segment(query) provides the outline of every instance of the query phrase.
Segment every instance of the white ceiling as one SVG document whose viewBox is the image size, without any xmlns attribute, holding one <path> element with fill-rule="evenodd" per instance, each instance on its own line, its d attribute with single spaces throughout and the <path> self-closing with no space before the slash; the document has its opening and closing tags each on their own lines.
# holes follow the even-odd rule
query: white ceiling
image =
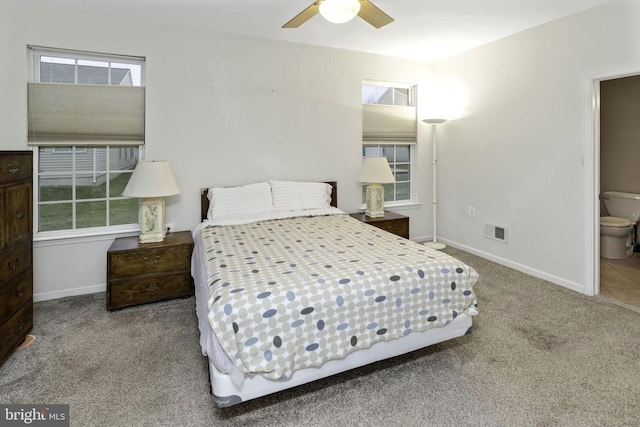
<svg viewBox="0 0 640 427">
<path fill-rule="evenodd" d="M 123 12 L 140 19 L 158 21 L 166 24 L 209 29 L 255 37 L 354 50 L 430 61 L 440 59 L 606 2 L 611 0 L 371 0 L 374 4 L 394 18 L 395 22 L 377 30 L 358 17 L 346 24 L 332 24 L 317 15 L 297 29 L 281 29 L 282 25 L 311 4 L 314 0 L 108 0 L 55 0 L 21 0 L 29 3 L 61 7 L 84 12 L 113 13 L 122 16 Z"/>
</svg>

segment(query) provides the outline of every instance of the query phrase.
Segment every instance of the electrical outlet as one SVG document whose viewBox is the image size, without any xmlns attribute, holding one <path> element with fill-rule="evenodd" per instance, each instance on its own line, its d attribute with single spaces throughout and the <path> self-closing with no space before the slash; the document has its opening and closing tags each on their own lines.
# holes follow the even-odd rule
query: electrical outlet
<svg viewBox="0 0 640 427">
<path fill-rule="evenodd" d="M 470 217 L 474 217 L 476 216 L 476 212 L 475 207 L 469 207 L 468 210 L 468 214 Z"/>
<path fill-rule="evenodd" d="M 171 232 L 173 229 L 173 223 L 165 223 L 165 229 L 167 233 Z"/>
</svg>

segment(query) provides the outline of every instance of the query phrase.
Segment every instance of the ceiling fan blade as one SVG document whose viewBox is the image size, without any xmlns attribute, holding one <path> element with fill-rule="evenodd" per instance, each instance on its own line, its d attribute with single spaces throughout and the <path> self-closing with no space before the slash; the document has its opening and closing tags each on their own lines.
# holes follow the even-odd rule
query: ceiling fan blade
<svg viewBox="0 0 640 427">
<path fill-rule="evenodd" d="M 361 6 L 360 10 L 358 14 L 361 18 L 376 28 L 380 28 L 394 21 L 394 19 L 392 18 L 373 4 L 368 0 L 360 0 Z"/>
<path fill-rule="evenodd" d="M 319 7 L 321 0 L 316 1 L 292 19 L 282 26 L 282 28 L 297 28 L 308 20 L 314 16 L 319 13 Z"/>
</svg>

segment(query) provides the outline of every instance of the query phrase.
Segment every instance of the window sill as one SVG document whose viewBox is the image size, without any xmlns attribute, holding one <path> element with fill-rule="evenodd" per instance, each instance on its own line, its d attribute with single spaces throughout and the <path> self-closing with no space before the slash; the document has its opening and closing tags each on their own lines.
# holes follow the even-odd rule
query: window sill
<svg viewBox="0 0 640 427">
<path fill-rule="evenodd" d="M 416 202 L 396 202 L 392 204 L 385 203 L 384 208 L 386 210 L 394 211 L 394 212 L 398 211 L 413 210 L 418 209 L 422 207 L 422 203 Z M 362 204 L 359 210 L 363 213 L 366 209 L 366 205 Z"/>
<path fill-rule="evenodd" d="M 55 246 L 63 244 L 71 244 L 86 243 L 104 241 L 111 241 L 118 237 L 126 237 L 139 235 L 140 231 L 139 225 L 131 226 L 113 227 L 101 229 L 96 229 L 72 232 L 67 231 L 36 233 L 34 236 L 34 247 L 40 247 Z"/>
</svg>

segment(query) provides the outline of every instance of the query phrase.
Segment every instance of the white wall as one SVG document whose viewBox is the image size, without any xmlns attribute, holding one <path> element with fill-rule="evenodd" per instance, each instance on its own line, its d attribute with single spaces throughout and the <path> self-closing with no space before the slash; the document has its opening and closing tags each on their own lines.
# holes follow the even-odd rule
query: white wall
<svg viewBox="0 0 640 427">
<path fill-rule="evenodd" d="M 594 173 L 589 152 L 591 146 L 589 108 L 591 89 L 588 83 L 591 77 L 640 66 L 640 2 L 623 0 L 614 2 L 518 34 L 437 63 L 432 69 L 435 78 L 456 79 L 469 95 L 463 117 L 442 126 L 439 131 L 440 189 L 442 214 L 438 216 L 438 233 L 451 243 L 579 291 L 588 291 L 587 282 L 593 262 L 585 251 L 588 232 L 593 226 L 587 209 L 594 196 L 589 193 L 587 181 Z M 485 220 L 508 227 L 508 243 L 497 242 L 483 237 Z M 476 218 L 468 217 L 468 205 L 476 208 Z"/>
<path fill-rule="evenodd" d="M 339 207 L 351 212 L 358 206 L 360 195 L 356 179 L 360 163 L 360 81 L 365 78 L 425 84 L 429 78 L 458 81 L 468 96 L 462 116 L 439 127 L 439 195 L 438 235 L 447 242 L 579 291 L 584 291 L 592 261 L 584 249 L 589 222 L 587 210 L 591 199 L 586 181 L 594 173 L 589 163 L 589 76 L 640 67 L 640 1 L 620 0 L 504 39 L 435 64 L 428 64 L 353 52 L 199 32 L 142 22 L 112 21 L 99 13 L 87 17 L 68 10 L 30 9 L 16 1 L 0 0 L 0 149 L 26 149 L 26 108 L 27 44 L 111 53 L 139 55 L 147 57 L 147 159 L 170 159 L 183 194 L 168 200 L 168 220 L 179 230 L 193 229 L 199 218 L 199 187 L 211 185 L 232 185 L 273 178 L 339 181 Z M 104 289 L 106 253 L 111 239 L 38 244 L 34 250 L 35 292 L 42 298 Z M 417 178 L 422 206 L 403 212 L 411 215 L 411 237 L 420 241 L 431 234 L 430 131 L 420 123 Z M 509 227 L 508 245 L 482 237 L 485 220 Z M 476 207 L 476 218 L 467 216 L 468 205 Z"/>
<path fill-rule="evenodd" d="M 427 64 L 368 54 L 194 31 L 138 21 L 114 20 L 101 14 L 85 15 L 69 10 L 27 7 L 19 2 L 0 0 L 0 149 L 26 149 L 27 44 L 109 53 L 139 55 L 147 58 L 146 158 L 150 160 L 169 160 L 182 191 L 181 195 L 167 199 L 167 222 L 174 223 L 174 230 L 190 230 L 199 222 L 199 187 L 234 185 L 269 179 L 338 180 L 339 207 L 347 211 L 357 211 L 361 195 L 356 179 L 361 162 L 361 80 L 374 79 L 422 84 L 429 73 Z M 34 289 L 37 300 L 102 290 L 106 280 L 106 253 L 112 238 L 84 239 L 36 244 L 34 250 Z M 431 232 L 429 203 L 403 212 L 412 216 L 411 236 L 426 236 Z M 419 194 L 420 200 L 430 200 L 429 173 L 430 149 L 426 146 L 418 148 L 417 182 L 424 182 Z M 427 139 L 426 126 L 420 126 L 421 138 Z"/>
</svg>

